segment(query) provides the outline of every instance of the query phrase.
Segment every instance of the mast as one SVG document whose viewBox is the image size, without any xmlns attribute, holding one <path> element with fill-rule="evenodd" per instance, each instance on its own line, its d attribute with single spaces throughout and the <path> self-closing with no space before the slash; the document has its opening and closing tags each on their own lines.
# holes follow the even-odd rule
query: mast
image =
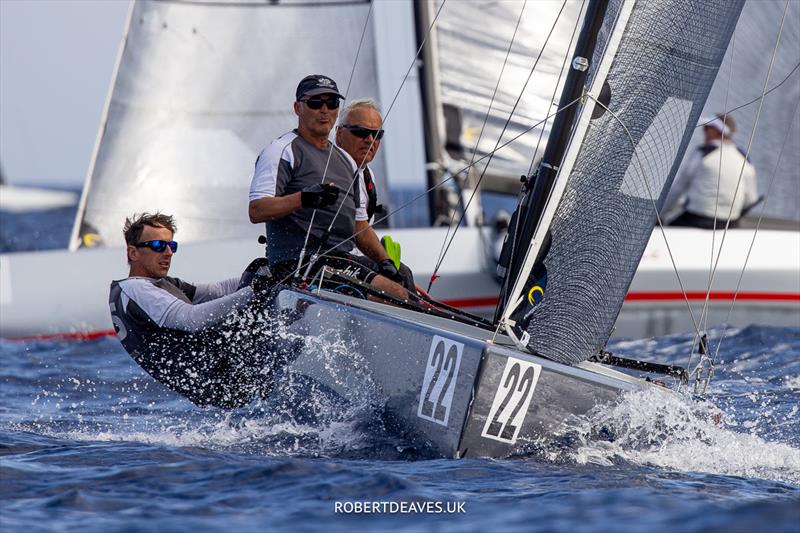
<svg viewBox="0 0 800 533">
<path fill-rule="evenodd" d="M 511 224 L 500 258 L 507 258 L 512 254 L 503 277 L 503 289 L 494 319 L 496 323 L 508 304 L 510 284 L 508 282 L 517 278 L 528 250 L 526 243 L 530 242 L 537 227 L 553 186 L 573 129 L 580 106 L 574 105 L 567 106 L 582 95 L 589 71 L 589 62 L 593 55 L 597 40 L 597 36 L 602 26 L 609 0 L 590 0 L 571 64 L 559 101 L 558 109 L 565 109 L 556 115 L 541 162 L 532 175 L 527 177 L 523 182 L 524 193 Z M 519 229 L 514 232 L 515 225 Z M 519 220 L 518 226 L 514 223 Z"/>
<path fill-rule="evenodd" d="M 444 131 L 444 119 L 442 108 L 436 51 L 437 49 L 436 28 L 430 28 L 434 18 L 432 14 L 433 6 L 433 1 L 424 1 L 415 4 L 417 43 L 419 47 L 427 37 L 427 41 L 421 52 L 420 85 L 422 92 L 422 101 L 424 121 L 424 134 L 427 163 L 428 186 L 431 187 L 441 182 L 444 165 L 442 132 Z M 434 221 L 440 214 L 440 208 L 435 200 L 436 196 L 432 194 L 428 196 L 430 222 Z"/>
</svg>

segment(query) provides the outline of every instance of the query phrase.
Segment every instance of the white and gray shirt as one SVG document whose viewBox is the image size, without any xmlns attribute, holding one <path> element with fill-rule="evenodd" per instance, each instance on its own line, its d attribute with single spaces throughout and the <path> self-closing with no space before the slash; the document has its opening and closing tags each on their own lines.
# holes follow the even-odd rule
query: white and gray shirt
<svg viewBox="0 0 800 533">
<path fill-rule="evenodd" d="M 218 283 L 193 285 L 176 278 L 166 278 L 130 277 L 125 279 L 112 282 L 112 290 L 115 285 L 119 287 L 119 295 L 116 302 L 112 300 L 112 316 L 115 320 L 143 313 L 158 327 L 190 332 L 196 332 L 219 323 L 231 312 L 243 306 L 254 297 L 250 286 L 237 290 L 239 278 L 232 278 Z M 134 312 L 131 308 L 131 301 L 138 307 Z M 130 319 L 128 324 L 123 324 L 127 330 L 130 326 Z"/>
<path fill-rule="evenodd" d="M 301 137 L 296 130 L 281 136 L 265 148 L 257 158 L 248 200 L 256 200 L 266 197 L 279 197 L 299 192 L 306 187 L 324 182 L 336 184 L 341 192 L 337 202 L 330 206 L 317 209 L 310 233 L 317 240 L 313 245 L 321 244 L 325 249 L 338 245 L 337 252 L 349 252 L 353 247 L 352 240 L 344 242 L 355 233 L 355 220 L 367 220 L 366 209 L 362 204 L 359 184 L 353 182 L 358 178 L 346 154 L 332 143 L 325 149 L 318 148 Z M 271 264 L 296 259 L 301 250 L 315 209 L 302 208 L 278 220 L 266 222 L 267 254 Z M 331 230 L 326 243 L 319 243 L 333 220 Z"/>
</svg>

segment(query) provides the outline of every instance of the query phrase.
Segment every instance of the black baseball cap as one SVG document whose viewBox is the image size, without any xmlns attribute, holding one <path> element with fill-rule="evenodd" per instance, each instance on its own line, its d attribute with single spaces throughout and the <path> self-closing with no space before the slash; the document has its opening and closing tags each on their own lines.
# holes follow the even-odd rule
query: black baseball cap
<svg viewBox="0 0 800 533">
<path fill-rule="evenodd" d="M 317 74 L 304 77 L 297 86 L 296 95 L 296 100 L 300 101 L 301 97 L 325 94 L 333 94 L 344 100 L 344 96 L 339 93 L 336 82 L 328 76 Z"/>
</svg>

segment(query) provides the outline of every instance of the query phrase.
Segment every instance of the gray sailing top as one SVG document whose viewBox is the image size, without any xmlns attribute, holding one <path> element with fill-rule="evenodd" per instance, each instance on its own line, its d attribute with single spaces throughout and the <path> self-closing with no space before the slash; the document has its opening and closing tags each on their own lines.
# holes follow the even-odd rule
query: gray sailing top
<svg viewBox="0 0 800 533">
<path fill-rule="evenodd" d="M 239 325 L 237 319 L 226 325 L 235 312 L 245 309 L 256 300 L 250 286 L 237 290 L 238 281 L 233 279 L 215 284 L 196 286 L 176 278 L 167 277 L 159 279 L 140 277 L 131 277 L 111 283 L 109 302 L 112 319 L 118 337 L 125 349 L 144 370 L 158 381 L 200 406 L 212 405 L 225 408 L 237 407 L 267 393 L 272 387 L 272 369 L 278 363 L 268 356 L 272 351 L 259 348 L 263 336 L 253 324 Z"/>
<path fill-rule="evenodd" d="M 326 183 L 334 183 L 341 191 L 338 201 L 330 206 L 317 209 L 311 233 L 309 252 L 315 251 L 328 227 L 334 222 L 326 242 L 322 243 L 323 251 L 338 245 L 335 251 L 348 252 L 353 248 L 353 240 L 345 241 L 355 233 L 355 220 L 367 220 L 366 207 L 361 205 L 359 185 L 353 186 L 354 171 L 345 153 L 330 142 L 328 149 L 320 149 L 299 136 L 295 130 L 279 137 L 264 149 L 257 158 L 249 195 L 250 201 L 268 197 L 278 197 L 300 192 L 303 188 L 321 183 L 324 175 Z M 267 239 L 267 255 L 272 265 L 282 261 L 296 259 L 301 251 L 314 209 L 302 208 L 286 216 L 266 223 Z M 335 215 L 341 204 L 341 211 Z"/>
</svg>

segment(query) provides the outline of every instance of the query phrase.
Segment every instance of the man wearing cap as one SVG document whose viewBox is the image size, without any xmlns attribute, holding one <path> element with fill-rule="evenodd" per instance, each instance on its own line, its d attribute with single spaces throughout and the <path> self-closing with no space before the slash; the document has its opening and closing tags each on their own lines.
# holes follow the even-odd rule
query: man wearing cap
<svg viewBox="0 0 800 533">
<path fill-rule="evenodd" d="M 718 228 L 724 227 L 730 218 L 729 227 L 737 227 L 739 218 L 758 202 L 755 169 L 732 139 L 735 129 L 735 122 L 730 115 L 718 115 L 712 118 L 703 118 L 705 142 L 692 153 L 675 179 L 662 209 L 662 219 L 671 226 L 686 226 L 710 229 Z"/>
<path fill-rule="evenodd" d="M 298 119 L 298 128 L 275 139 L 257 158 L 249 196 L 249 218 L 252 223 L 266 222 L 267 240 L 267 256 L 276 277 L 282 278 L 296 271 L 299 259 L 305 248 L 300 274 L 305 274 L 305 268 L 314 252 L 329 252 L 311 264 L 311 278 L 324 264 L 345 271 L 352 276 L 401 298 L 408 298 L 408 292 L 398 284 L 372 270 L 349 253 L 353 248 L 356 221 L 367 221 L 366 201 L 362 201 L 356 174 L 347 155 L 330 142 L 328 136 L 336 122 L 341 96 L 335 81 L 326 76 L 317 74 L 304 77 L 298 85 L 293 107 Z M 361 250 L 370 255 L 373 250 Z"/>
</svg>

